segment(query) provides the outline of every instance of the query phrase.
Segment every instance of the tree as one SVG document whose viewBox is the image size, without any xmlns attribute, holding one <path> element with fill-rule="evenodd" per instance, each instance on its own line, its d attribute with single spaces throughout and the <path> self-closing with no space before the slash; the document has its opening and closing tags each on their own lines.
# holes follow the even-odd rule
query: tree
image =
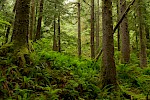
<svg viewBox="0 0 150 100">
<path fill-rule="evenodd" d="M 91 34 L 90 38 L 91 37 L 90 41 L 91 43 L 91 58 L 94 59 L 95 57 L 95 51 L 94 38 L 94 0 L 91 0 L 91 31 L 90 36 Z"/>
<path fill-rule="evenodd" d="M 60 36 L 61 32 L 60 25 L 60 13 L 59 11 L 58 20 L 58 37 L 57 35 L 58 39 L 58 52 L 61 52 L 61 45 Z"/>
<path fill-rule="evenodd" d="M 80 15 L 80 0 L 78 0 L 78 56 L 80 59 L 81 55 L 81 28 Z"/>
<path fill-rule="evenodd" d="M 145 34 L 144 25 L 145 23 L 144 22 L 142 10 L 143 6 L 142 5 L 142 1 L 140 0 L 138 0 L 138 14 L 139 28 L 140 42 L 140 67 L 143 68 L 147 66 L 147 62 L 146 47 L 146 38 Z"/>
<path fill-rule="evenodd" d="M 120 51 L 120 27 L 118 27 L 117 36 L 117 41 L 118 47 L 118 51 Z M 121 0 L 116 0 L 117 10 L 117 21 L 119 21 L 119 20 L 120 16 L 119 18 L 120 13 L 120 9 L 119 2 Z"/>
<path fill-rule="evenodd" d="M 35 40 L 36 40 L 40 39 L 41 35 L 41 25 L 43 13 L 43 6 L 44 0 L 40 0 L 40 7 L 38 20 L 36 33 Z"/>
<path fill-rule="evenodd" d="M 112 89 L 115 89 L 117 88 L 116 75 L 116 70 L 114 58 L 114 46 L 113 42 L 114 44 L 113 37 L 113 30 L 112 13 L 112 1 L 110 0 L 103 0 L 102 7 L 102 17 L 103 35 L 102 46 L 103 50 L 102 63 L 101 80 L 102 81 L 101 86 L 101 88 L 103 88 L 107 86 L 110 86 L 111 85 L 115 87 Z"/>
<path fill-rule="evenodd" d="M 34 33 L 35 17 L 35 0 L 31 0 L 31 4 L 30 15 L 30 28 L 29 37 L 32 41 Z"/>
<path fill-rule="evenodd" d="M 25 55 L 28 54 L 28 41 L 29 25 L 29 12 L 30 4 L 30 0 L 19 0 L 17 1 L 16 12 L 14 26 L 12 40 L 14 46 L 13 46 L 15 51 L 14 52 L 14 53 L 17 57 L 19 61 L 19 66 L 24 66 L 26 62 Z"/>
<path fill-rule="evenodd" d="M 129 63 L 130 55 L 130 42 L 129 38 L 128 25 L 128 20 L 126 15 L 125 17 L 122 21 L 120 25 L 120 29 L 121 41 L 121 51 L 122 59 L 122 63 Z M 126 0 L 120 0 L 120 15 L 121 17 L 124 13 L 126 9 Z"/>
<path fill-rule="evenodd" d="M 53 29 L 54 29 L 53 40 L 53 50 L 56 51 L 57 51 L 57 45 L 56 32 L 56 14 L 54 14 Z M 55 6 L 55 12 L 56 10 L 56 3 L 54 4 Z"/>
<path fill-rule="evenodd" d="M 101 29 L 99 29 L 100 27 L 99 23 L 100 25 L 99 21 L 100 17 L 99 19 L 100 11 L 99 0 L 97 0 L 97 12 L 96 16 L 97 14 L 96 18 L 97 16 L 96 27 L 96 52 L 99 50 L 100 42 L 99 30 Z"/>
</svg>

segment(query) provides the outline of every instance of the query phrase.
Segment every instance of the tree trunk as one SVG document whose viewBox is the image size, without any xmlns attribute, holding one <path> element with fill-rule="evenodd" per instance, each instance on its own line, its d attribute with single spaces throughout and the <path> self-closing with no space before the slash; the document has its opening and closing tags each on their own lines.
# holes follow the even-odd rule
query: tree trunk
<svg viewBox="0 0 150 100">
<path fill-rule="evenodd" d="M 58 52 L 61 52 L 61 47 L 60 34 L 61 30 L 60 29 L 60 13 L 59 11 L 58 20 L 58 37 L 57 35 L 58 39 Z"/>
<path fill-rule="evenodd" d="M 110 86 L 114 86 L 113 90 L 114 89 L 118 88 L 117 87 L 116 76 L 116 70 L 114 58 L 114 47 L 113 34 L 113 30 L 112 13 L 112 1 L 110 0 L 103 0 L 102 11 L 102 15 L 103 35 L 102 45 L 103 49 L 102 64 L 101 79 L 102 83 L 101 84 L 101 88 L 103 88 L 107 86 L 107 87 Z"/>
<path fill-rule="evenodd" d="M 78 0 L 78 56 L 80 59 L 81 55 L 81 29 L 80 16 L 80 0 Z"/>
<path fill-rule="evenodd" d="M 30 17 L 30 26 L 29 39 L 32 40 L 33 40 L 34 29 L 35 21 L 35 0 L 31 0 L 31 4 Z"/>
<path fill-rule="evenodd" d="M 118 0 L 116 1 L 117 9 L 117 20 L 119 23 L 120 16 L 119 18 L 120 14 L 119 12 L 121 11 L 119 10 L 120 8 L 119 4 L 120 0 Z M 119 52 L 120 50 L 120 27 L 118 27 L 117 38 L 118 50 Z"/>
<path fill-rule="evenodd" d="M 14 47 L 14 51 L 15 49 L 14 53 L 17 57 L 18 58 L 19 66 L 24 66 L 26 62 L 26 60 L 24 56 L 26 54 L 28 54 L 28 41 L 29 25 L 29 14 L 30 4 L 30 0 L 18 0 L 16 10 L 16 12 L 14 26 L 12 40 Z"/>
<path fill-rule="evenodd" d="M 16 12 L 18 0 L 16 0 L 13 10 L 14 14 Z"/>
<path fill-rule="evenodd" d="M 144 28 L 144 23 L 142 22 L 144 22 L 143 18 L 142 9 L 143 6 L 141 6 L 142 2 L 143 1 L 139 0 L 138 3 L 139 7 L 138 5 L 138 14 L 139 20 L 138 18 L 139 22 L 139 28 L 140 42 L 140 67 L 143 68 L 147 66 L 147 61 L 146 48 L 146 38 Z"/>
<path fill-rule="evenodd" d="M 97 15 L 96 28 L 96 54 L 98 51 L 100 46 L 100 42 L 99 29 L 100 28 L 99 21 L 100 8 L 98 7 L 100 7 L 99 4 L 99 0 L 97 0 Z"/>
<path fill-rule="evenodd" d="M 43 6 L 44 0 L 41 0 L 40 3 L 40 8 L 38 20 L 37 27 L 35 40 L 39 40 L 41 36 L 41 26 L 42 18 L 43 14 L 42 16 L 43 12 Z"/>
<path fill-rule="evenodd" d="M 91 0 L 91 31 L 90 36 L 91 34 L 90 38 L 91 37 L 90 41 L 91 43 L 91 58 L 94 59 L 95 57 L 95 52 L 94 39 L 94 0 Z"/>
<path fill-rule="evenodd" d="M 139 36 L 138 31 L 137 22 L 134 23 L 134 27 L 136 30 L 135 31 L 136 35 L 135 33 L 135 37 L 136 45 L 135 43 L 136 49 L 137 52 L 139 50 L 138 37 Z M 134 19 L 137 19 L 136 14 L 135 12 L 134 15 Z"/>
<path fill-rule="evenodd" d="M 57 51 L 57 46 L 56 33 L 56 15 L 54 15 L 54 22 L 53 20 L 54 27 L 53 25 L 54 30 L 53 41 L 53 51 Z M 56 10 L 56 3 L 55 5 L 55 12 Z"/>
<path fill-rule="evenodd" d="M 121 51 L 122 59 L 121 57 L 122 63 L 129 63 L 130 57 L 130 42 L 129 38 L 128 25 L 128 20 L 126 15 L 125 17 L 122 21 L 120 25 L 121 40 Z M 126 0 L 120 0 L 120 16 L 122 16 L 122 13 L 123 15 L 126 9 Z"/>
<path fill-rule="evenodd" d="M 147 49 L 150 49 L 150 33 L 149 26 L 147 24 L 145 27 L 146 36 L 147 44 Z"/>
<path fill-rule="evenodd" d="M 8 43 L 9 34 L 10 32 L 11 26 L 9 26 L 7 27 L 6 36 L 5 43 Z"/>
</svg>

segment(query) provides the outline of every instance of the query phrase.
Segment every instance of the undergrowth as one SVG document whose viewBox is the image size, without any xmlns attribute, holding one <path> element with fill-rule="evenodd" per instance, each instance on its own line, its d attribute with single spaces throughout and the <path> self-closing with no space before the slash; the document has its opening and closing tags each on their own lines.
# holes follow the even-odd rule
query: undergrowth
<svg viewBox="0 0 150 100">
<path fill-rule="evenodd" d="M 100 85 L 100 66 L 99 66 L 101 62 L 94 63 L 92 60 L 88 60 L 83 58 L 79 59 L 77 57 L 64 53 L 60 53 L 52 51 L 45 47 L 37 46 L 43 43 L 39 43 L 34 45 L 34 51 L 30 55 L 29 59 L 30 63 L 26 65 L 26 66 L 22 68 L 14 64 L 12 59 L 11 54 L 6 54 L 11 56 L 6 56 L 0 57 L 0 98 L 3 100 L 60 100 L 113 100 L 114 94 L 109 92 L 106 88 L 101 90 L 99 87 Z M 117 78 L 119 87 L 126 93 L 130 95 L 134 98 L 139 100 L 144 98 L 149 95 L 150 89 L 150 67 L 142 69 L 138 66 L 138 62 L 134 59 L 137 59 L 133 57 L 132 59 L 133 63 L 129 64 L 119 64 L 119 60 L 117 63 Z M 118 95 L 120 95 L 119 100 L 124 100 L 125 98 L 123 94 L 119 92 Z M 114 56 L 119 57 L 118 54 Z"/>
</svg>

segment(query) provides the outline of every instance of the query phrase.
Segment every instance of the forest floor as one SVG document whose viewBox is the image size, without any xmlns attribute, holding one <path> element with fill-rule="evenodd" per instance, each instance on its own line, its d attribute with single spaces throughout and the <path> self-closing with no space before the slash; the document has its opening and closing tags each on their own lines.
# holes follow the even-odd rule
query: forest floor
<svg viewBox="0 0 150 100">
<path fill-rule="evenodd" d="M 132 100 L 145 100 L 150 91 L 150 67 L 145 68 L 143 69 L 139 67 L 139 63 L 135 57 L 133 53 L 131 59 L 133 63 L 129 64 L 120 64 L 119 61 L 116 61 L 117 75 L 117 79 L 119 87 L 124 91 L 117 94 L 121 95 L 114 99 L 114 94 L 109 92 L 107 88 L 102 90 L 99 88 L 100 84 L 100 68 L 101 58 L 96 62 L 82 58 L 80 59 L 76 57 L 66 53 L 60 53 L 41 48 L 37 44 L 34 48 L 34 52 L 30 53 L 30 63 L 26 65 L 26 66 L 22 68 L 14 64 L 13 58 L 9 52 L 6 56 L 0 57 L 0 98 L 8 100 L 32 100 L 30 99 L 39 100 L 128 100 L 123 93 L 128 94 L 132 96 Z M 114 58 L 118 59 L 118 54 L 116 53 Z"/>
</svg>

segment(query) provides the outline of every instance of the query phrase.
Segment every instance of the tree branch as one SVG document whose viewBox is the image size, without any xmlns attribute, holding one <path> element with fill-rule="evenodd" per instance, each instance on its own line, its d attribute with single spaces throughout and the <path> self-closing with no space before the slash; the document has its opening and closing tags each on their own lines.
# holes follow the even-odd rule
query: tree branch
<svg viewBox="0 0 150 100">
<path fill-rule="evenodd" d="M 113 30 L 113 35 L 117 29 L 125 17 L 129 11 L 132 5 L 134 4 L 135 0 L 133 0 L 128 6 L 127 8 L 120 19 L 117 24 Z"/>
<path fill-rule="evenodd" d="M 127 8 L 120 19 L 117 24 L 113 30 L 113 35 L 121 23 L 122 21 L 125 17 L 129 11 L 132 5 L 134 4 L 135 0 L 133 0 L 128 6 Z M 97 62 L 97 61 L 101 55 L 103 51 L 103 49 L 101 49 L 95 58 L 95 62 Z"/>
</svg>

